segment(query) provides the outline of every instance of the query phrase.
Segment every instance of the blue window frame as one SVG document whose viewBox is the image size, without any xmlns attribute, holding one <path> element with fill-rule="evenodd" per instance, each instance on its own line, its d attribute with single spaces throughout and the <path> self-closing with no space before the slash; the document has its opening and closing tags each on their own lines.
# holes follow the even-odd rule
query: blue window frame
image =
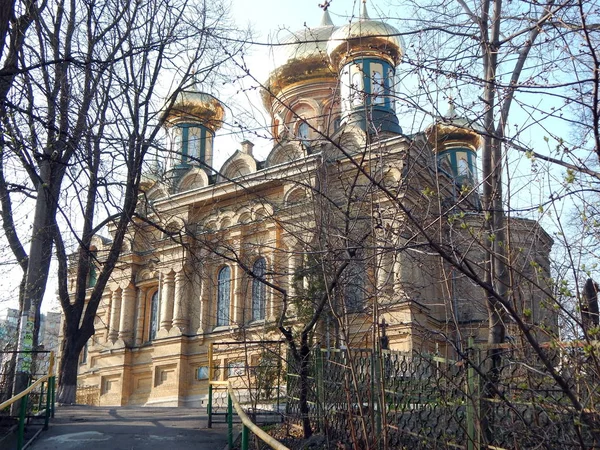
<svg viewBox="0 0 600 450">
<path fill-rule="evenodd" d="M 231 275 L 231 271 L 229 267 L 225 266 L 218 272 L 217 289 L 217 320 L 216 325 L 219 326 L 229 325 L 230 317 L 230 295 Z"/>
<path fill-rule="evenodd" d="M 252 320 L 265 320 L 266 300 L 266 286 L 263 282 L 266 272 L 266 259 L 261 257 L 255 261 L 252 270 L 255 276 L 252 283 Z"/>
</svg>

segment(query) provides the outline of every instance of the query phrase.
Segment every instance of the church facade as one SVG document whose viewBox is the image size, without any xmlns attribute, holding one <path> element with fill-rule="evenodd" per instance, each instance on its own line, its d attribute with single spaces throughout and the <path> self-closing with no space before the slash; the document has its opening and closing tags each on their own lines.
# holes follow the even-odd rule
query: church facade
<svg viewBox="0 0 600 450">
<path fill-rule="evenodd" d="M 272 341 L 282 339 L 280 327 L 293 330 L 308 323 L 318 313 L 312 346 L 384 347 L 404 351 L 436 351 L 448 354 L 470 336 L 485 340 L 487 321 L 484 291 L 442 258 L 439 251 L 460 252 L 474 267 L 482 267 L 485 257 L 476 160 L 481 140 L 477 127 L 451 110 L 419 134 L 404 135 L 394 108 L 395 73 L 404 52 L 397 30 L 383 22 L 370 19 L 365 9 L 358 21 L 336 28 L 326 11 L 320 26 L 294 33 L 276 51 L 276 65 L 263 89 L 263 102 L 270 115 L 274 146 L 264 162 L 254 158 L 252 142 L 245 141 L 217 172 L 212 168 L 216 133 L 224 119 L 224 107 L 218 99 L 195 88 L 181 92 L 166 117 L 171 148 L 164 154 L 164 170 L 146 176 L 136 219 L 97 315 L 94 335 L 81 358 L 79 384 L 100 387 L 100 405 L 130 405 L 201 406 L 208 395 L 208 368 L 217 360 L 224 380 L 245 364 L 235 346 L 220 345 L 220 352 L 209 357 L 211 343 Z M 550 318 L 541 305 L 542 293 L 534 279 L 548 274 L 551 238 L 532 220 L 509 221 L 517 276 L 523 278 L 514 297 L 533 322 L 542 322 Z M 94 249 L 100 262 L 105 239 L 96 238 Z"/>
</svg>

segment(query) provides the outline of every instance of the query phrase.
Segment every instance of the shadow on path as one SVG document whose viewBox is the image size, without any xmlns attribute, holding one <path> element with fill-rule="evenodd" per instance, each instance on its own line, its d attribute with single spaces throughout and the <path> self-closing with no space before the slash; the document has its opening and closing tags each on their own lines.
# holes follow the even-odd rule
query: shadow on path
<svg viewBox="0 0 600 450">
<path fill-rule="evenodd" d="M 220 425 L 212 429 L 207 429 L 206 409 L 139 407 L 116 407 L 65 406 L 57 408 L 55 419 L 51 421 L 50 429 L 42 433 L 29 449 L 36 450 L 70 450 L 80 449 L 107 450 L 159 449 L 170 450 L 222 450 L 227 442 L 227 426 Z"/>
</svg>

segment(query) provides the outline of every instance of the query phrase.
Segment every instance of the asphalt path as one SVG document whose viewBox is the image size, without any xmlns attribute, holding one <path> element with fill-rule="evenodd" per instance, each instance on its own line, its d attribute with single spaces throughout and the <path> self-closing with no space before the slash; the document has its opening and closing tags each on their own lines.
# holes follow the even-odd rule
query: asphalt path
<svg viewBox="0 0 600 450">
<path fill-rule="evenodd" d="M 221 424 L 207 429 L 206 409 L 175 408 L 63 406 L 57 408 L 55 418 L 51 421 L 49 430 L 42 432 L 28 449 L 37 450 L 73 450 L 78 449 L 111 450 L 155 449 L 168 450 L 221 450 L 227 445 L 227 427 Z"/>
</svg>

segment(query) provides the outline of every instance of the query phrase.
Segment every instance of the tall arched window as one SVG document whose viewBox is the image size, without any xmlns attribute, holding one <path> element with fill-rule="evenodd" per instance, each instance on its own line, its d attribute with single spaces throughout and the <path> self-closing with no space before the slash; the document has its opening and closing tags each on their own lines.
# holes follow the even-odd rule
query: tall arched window
<svg viewBox="0 0 600 450">
<path fill-rule="evenodd" d="M 364 90 L 363 81 L 362 67 L 358 67 L 358 70 L 353 73 L 351 78 L 352 96 L 352 106 L 361 106 L 363 103 Z"/>
<path fill-rule="evenodd" d="M 255 261 L 252 270 L 255 276 L 252 283 L 252 320 L 265 320 L 266 300 L 266 285 L 260 280 L 264 280 L 266 272 L 266 259 L 261 257 Z"/>
<path fill-rule="evenodd" d="M 342 285 L 345 305 L 347 312 L 360 312 L 364 310 L 365 286 L 365 270 L 364 263 L 360 260 L 352 260 L 345 271 L 345 275 L 342 280 L 344 284 Z"/>
<path fill-rule="evenodd" d="M 88 277 L 87 286 L 89 288 L 95 287 L 95 286 L 97 282 L 97 271 L 94 265 L 92 264 L 91 264 L 89 269 L 89 273 Z"/>
<path fill-rule="evenodd" d="M 152 296 L 150 302 L 150 309 L 148 335 L 148 340 L 150 341 L 154 340 L 159 329 L 159 293 L 157 290 Z"/>
<path fill-rule="evenodd" d="M 219 326 L 229 325 L 230 303 L 230 297 L 231 271 L 229 267 L 225 266 L 218 272 L 217 289 L 217 320 L 216 325 Z"/>
<path fill-rule="evenodd" d="M 382 74 L 379 70 L 374 70 L 372 73 L 372 86 L 373 104 L 384 104 L 385 100 L 383 96 L 385 92 L 384 85 L 384 80 Z"/>
</svg>

